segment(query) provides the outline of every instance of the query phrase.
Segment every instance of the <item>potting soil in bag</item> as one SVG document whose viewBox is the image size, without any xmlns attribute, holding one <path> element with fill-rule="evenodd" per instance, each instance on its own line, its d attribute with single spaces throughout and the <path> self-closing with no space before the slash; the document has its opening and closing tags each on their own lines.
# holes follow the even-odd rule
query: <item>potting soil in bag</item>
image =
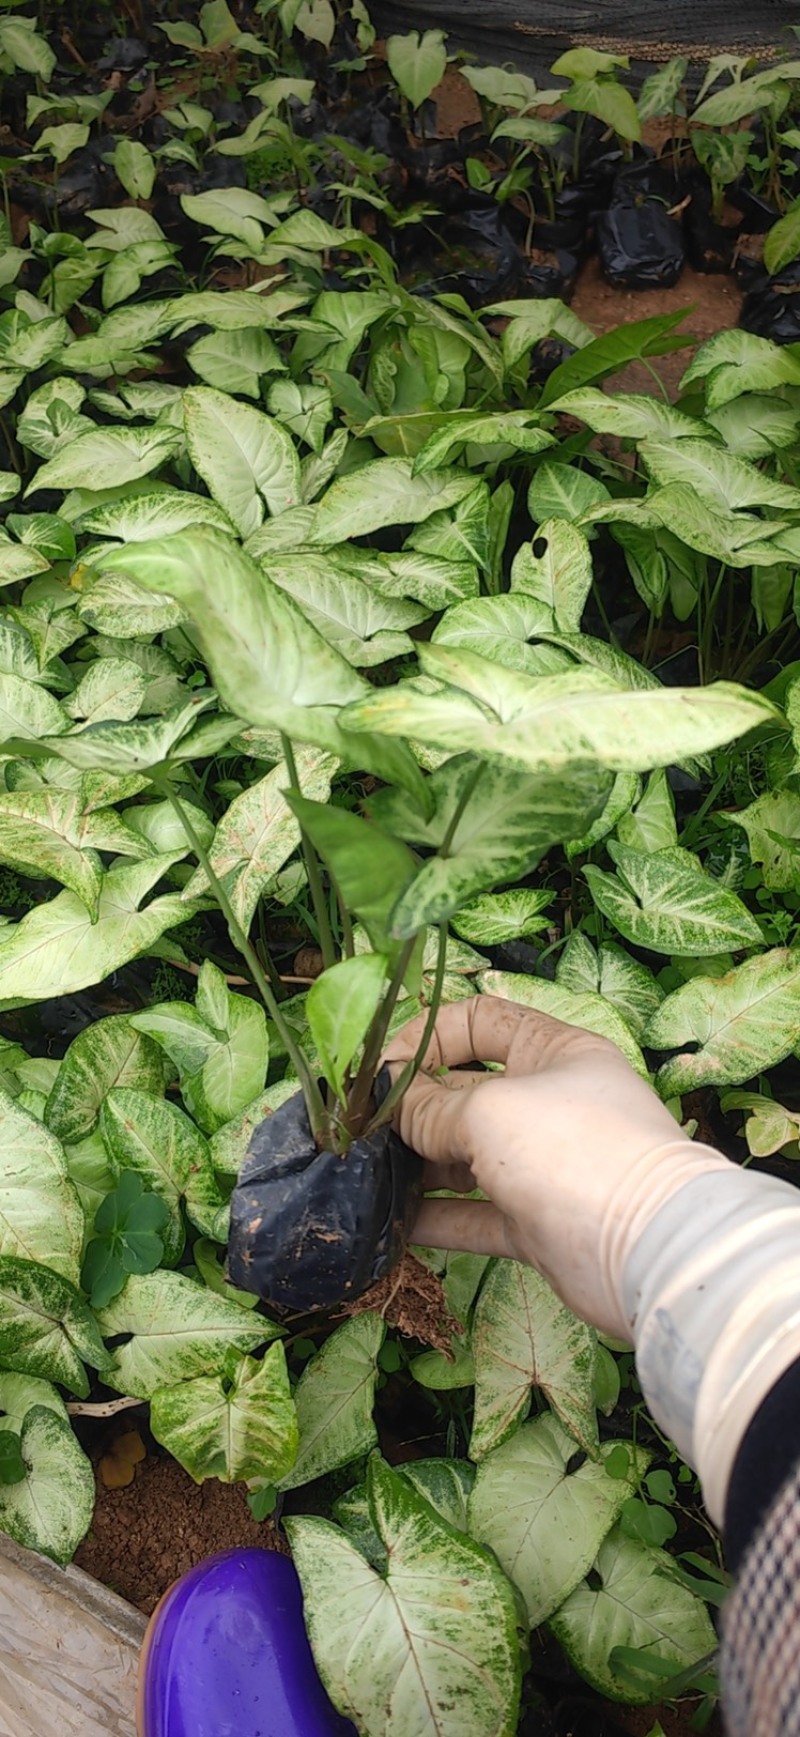
<svg viewBox="0 0 800 1737">
<path fill-rule="evenodd" d="M 421 1198 L 422 1162 L 387 1125 L 368 1137 L 355 1140 L 345 1155 L 318 1150 L 311 1134 L 303 1097 L 298 1093 L 255 1129 L 231 1202 L 228 1268 L 230 1282 L 280 1309 L 312 1312 L 355 1299 L 392 1269 L 403 1253 Z"/>
</svg>

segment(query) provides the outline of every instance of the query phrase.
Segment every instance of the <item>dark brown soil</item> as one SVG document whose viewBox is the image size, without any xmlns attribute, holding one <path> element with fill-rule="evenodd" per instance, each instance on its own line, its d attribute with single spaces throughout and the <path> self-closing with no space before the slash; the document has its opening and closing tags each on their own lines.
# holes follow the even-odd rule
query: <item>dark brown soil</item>
<svg viewBox="0 0 800 1737">
<path fill-rule="evenodd" d="M 582 267 L 572 301 L 572 309 L 598 336 L 619 325 L 686 308 L 687 316 L 679 331 L 691 335 L 695 342 L 691 347 L 654 359 L 651 364 L 672 397 L 676 397 L 680 379 L 698 345 L 717 332 L 737 325 L 743 296 L 733 278 L 726 275 L 703 275 L 686 266 L 676 285 L 668 289 L 637 291 L 614 288 L 602 278 L 598 258 L 592 258 Z M 613 390 L 653 394 L 656 388 L 652 373 L 641 363 L 635 363 L 613 377 Z"/>
<path fill-rule="evenodd" d="M 91 1530 L 76 1554 L 75 1563 L 149 1616 L 168 1587 L 192 1566 L 216 1552 L 236 1546 L 257 1546 L 286 1552 L 286 1545 L 270 1520 L 258 1524 L 249 1513 L 244 1485 L 226 1486 L 213 1479 L 198 1487 L 176 1462 L 149 1455 L 137 1466 L 134 1480 L 124 1489 L 106 1489 L 98 1475 L 95 1510 Z"/>
</svg>

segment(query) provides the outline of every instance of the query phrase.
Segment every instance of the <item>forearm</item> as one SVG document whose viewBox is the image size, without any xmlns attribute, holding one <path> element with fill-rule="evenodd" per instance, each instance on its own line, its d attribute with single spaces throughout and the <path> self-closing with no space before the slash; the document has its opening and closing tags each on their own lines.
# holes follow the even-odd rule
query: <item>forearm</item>
<svg viewBox="0 0 800 1737">
<path fill-rule="evenodd" d="M 624 1318 L 635 1346 L 640 1383 L 653 1414 L 699 1474 L 707 1507 L 716 1524 L 722 1524 L 728 1487 L 737 1453 L 761 1404 L 800 1354 L 800 1192 L 789 1184 L 728 1165 L 699 1174 L 684 1184 L 655 1213 L 622 1255 L 618 1281 Z"/>
</svg>

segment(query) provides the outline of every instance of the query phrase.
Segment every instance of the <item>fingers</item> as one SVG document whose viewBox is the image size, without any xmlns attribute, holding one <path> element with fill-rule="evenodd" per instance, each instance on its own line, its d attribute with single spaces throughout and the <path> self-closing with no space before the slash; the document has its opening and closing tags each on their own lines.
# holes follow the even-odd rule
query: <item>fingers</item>
<svg viewBox="0 0 800 1737">
<path fill-rule="evenodd" d="M 474 1061 L 505 1063 L 508 1071 L 517 1074 L 538 1072 L 568 1052 L 591 1052 L 605 1047 L 605 1041 L 575 1026 L 571 1026 L 538 1011 L 501 998 L 483 995 L 443 1006 L 438 1013 L 434 1035 L 423 1064 L 427 1070 L 443 1066 L 458 1067 Z M 424 1032 L 425 1018 L 422 1014 L 397 1033 L 387 1048 L 384 1059 L 390 1063 L 405 1062 L 413 1058 Z"/>
<path fill-rule="evenodd" d="M 514 1258 L 508 1242 L 505 1219 L 498 1210 L 486 1201 L 424 1200 L 410 1240 L 418 1245 L 487 1255 Z"/>
<path fill-rule="evenodd" d="M 460 1089 L 451 1089 L 441 1080 L 420 1072 L 411 1083 L 402 1097 L 395 1113 L 394 1125 L 405 1144 L 431 1163 L 446 1166 L 453 1164 L 462 1165 L 466 1160 L 460 1125 L 463 1103 L 468 1100 L 468 1093 Z"/>
</svg>

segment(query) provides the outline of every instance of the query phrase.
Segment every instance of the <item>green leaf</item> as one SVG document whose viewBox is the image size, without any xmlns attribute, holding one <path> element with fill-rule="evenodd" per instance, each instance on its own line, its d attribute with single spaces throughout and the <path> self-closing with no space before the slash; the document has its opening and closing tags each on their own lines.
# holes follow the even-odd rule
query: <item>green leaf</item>
<svg viewBox="0 0 800 1737">
<path fill-rule="evenodd" d="M 144 145 L 124 136 L 119 139 L 114 150 L 113 161 L 114 170 L 126 193 L 133 199 L 149 200 L 155 182 L 156 170 L 156 163 L 151 153 Z"/>
<path fill-rule="evenodd" d="M 284 730 L 295 739 L 315 743 L 327 752 L 338 752 L 386 779 L 419 788 L 423 779 L 407 746 L 387 754 L 384 744 L 340 734 L 335 708 L 367 689 L 364 680 L 334 651 L 294 604 L 231 539 L 210 528 L 196 527 L 167 539 L 140 542 L 103 559 L 104 567 L 130 573 L 146 590 L 167 591 L 180 599 L 193 619 L 193 631 L 220 695 L 236 715 L 245 695 L 250 723 Z"/>
<path fill-rule="evenodd" d="M 285 790 L 291 783 L 283 760 L 263 778 L 248 786 L 231 804 L 218 825 L 209 852 L 210 864 L 223 886 L 243 929 L 248 933 L 259 898 L 300 842 L 300 827 L 285 798 Z M 337 760 L 317 748 L 299 749 L 295 755 L 301 790 L 310 801 L 326 801 Z M 186 889 L 186 897 L 197 897 L 209 887 L 204 870 L 200 866 Z"/>
<path fill-rule="evenodd" d="M 10 1430 L 2 1429 L 0 1433 L 0 1487 L 18 1484 L 26 1478 L 26 1466 L 22 1457 L 19 1437 Z"/>
<path fill-rule="evenodd" d="M 476 482 L 472 477 L 470 490 L 450 507 L 432 512 L 427 518 L 418 513 L 416 527 L 408 539 L 408 547 L 449 562 L 463 563 L 465 559 L 487 573 L 492 549 L 491 496 L 486 482 Z M 433 473 L 429 473 L 422 481 L 429 481 Z"/>
<path fill-rule="evenodd" d="M 36 549 L 49 561 L 74 560 L 76 552 L 76 540 L 73 528 L 57 515 L 46 513 L 10 514 L 6 520 L 6 528 L 25 545 Z"/>
<path fill-rule="evenodd" d="M 425 619 L 426 609 L 409 600 L 388 597 L 376 592 L 356 574 L 335 569 L 327 555 L 312 551 L 270 556 L 264 564 L 270 580 L 291 596 L 330 646 L 357 668 L 366 668 L 413 651 L 412 643 L 405 630 Z"/>
<path fill-rule="evenodd" d="M 532 1387 L 540 1388 L 567 1429 L 588 1452 L 594 1452 L 598 1438 L 593 1398 L 596 1339 L 594 1332 L 558 1299 L 545 1279 L 531 1268 L 504 1259 L 493 1266 L 481 1290 L 475 1310 L 470 1341 L 475 1367 L 475 1409 L 469 1449 L 470 1457 L 479 1462 L 510 1435 L 529 1409 Z"/>
<path fill-rule="evenodd" d="M 751 116 L 759 109 L 768 107 L 773 100 L 771 91 L 768 86 L 762 85 L 757 76 L 730 84 L 708 97 L 695 108 L 692 115 L 692 123 L 708 127 L 731 126 Z"/>
<path fill-rule="evenodd" d="M 537 453 L 554 443 L 554 436 L 534 424 L 538 423 L 538 410 L 510 410 L 498 412 L 459 411 L 444 415 L 443 425 L 428 438 L 414 461 L 414 474 L 418 475 L 444 465 L 456 449 L 468 446 L 488 447 L 501 446 L 528 453 Z"/>
<path fill-rule="evenodd" d="M 472 1354 L 466 1341 L 452 1336 L 449 1355 L 440 1350 L 430 1350 L 415 1357 L 409 1365 L 409 1372 L 422 1387 L 435 1391 L 449 1391 L 472 1387 L 475 1381 L 475 1368 Z"/>
<path fill-rule="evenodd" d="M 81 519 L 81 529 L 104 538 L 118 538 L 124 542 L 146 541 L 150 538 L 171 536 L 197 522 L 233 534 L 234 528 L 229 518 L 216 503 L 202 496 L 171 489 L 163 485 L 153 492 L 137 495 L 90 509 Z"/>
<path fill-rule="evenodd" d="M 0 1257 L 0 1363 L 6 1369 L 56 1382 L 84 1399 L 88 1396 L 89 1386 L 83 1361 L 107 1375 L 109 1359 L 100 1339 L 94 1318 L 73 1285 L 47 1267 L 14 1257 Z"/>
<path fill-rule="evenodd" d="M 25 1471 L 24 1481 L 0 1484 L 0 1528 L 26 1548 L 40 1552 L 62 1565 L 69 1562 L 91 1522 L 95 1498 L 94 1472 L 91 1463 L 80 1447 L 68 1422 L 49 1406 L 36 1404 L 28 1411 L 22 1425 L 20 1449 Z"/>
<path fill-rule="evenodd" d="M 692 854 L 674 847 L 645 853 L 613 842 L 608 849 L 620 873 L 616 877 L 588 864 L 583 871 L 596 905 L 626 939 L 641 947 L 667 954 L 708 955 L 760 944 L 763 938 L 758 924 L 737 895 L 703 871 Z"/>
<path fill-rule="evenodd" d="M 209 960 L 202 965 L 198 979 L 197 1007 L 180 1002 L 158 1004 L 130 1017 L 132 1025 L 158 1042 L 178 1070 L 183 1098 L 189 1112 L 206 1132 L 213 1133 L 240 1112 L 263 1089 L 269 1057 L 269 1044 L 264 1010 L 256 1000 L 229 991 L 222 972 Z M 217 1002 L 206 1014 L 204 997 L 214 994 Z"/>
<path fill-rule="evenodd" d="M 724 514 L 742 508 L 767 505 L 785 513 L 796 513 L 800 503 L 800 490 L 774 480 L 756 467 L 705 440 L 673 439 L 667 445 L 656 441 L 644 441 L 638 450 L 650 476 L 660 485 L 687 484 L 718 513 Z"/>
<path fill-rule="evenodd" d="M 48 570 L 49 564 L 47 558 L 35 549 L 22 545 L 14 544 L 7 540 L 0 539 L 0 585 L 7 585 L 21 582 L 37 574 Z"/>
<path fill-rule="evenodd" d="M 421 106 L 444 77 L 447 61 L 444 31 L 433 29 L 421 34 L 413 30 L 404 35 L 390 35 L 386 42 L 386 55 L 389 69 L 402 93 L 415 109 Z"/>
<path fill-rule="evenodd" d="M 651 774 L 644 791 L 635 807 L 617 823 L 617 837 L 623 845 L 642 852 L 651 852 L 674 847 L 678 841 L 674 803 L 666 774 L 661 771 Z"/>
<path fill-rule="evenodd" d="M 572 990 L 562 984 L 521 974 L 491 970 L 480 974 L 479 983 L 480 992 L 504 997 L 521 1005 L 533 1007 L 553 1017 L 611 1039 L 639 1074 L 647 1078 L 647 1068 L 639 1047 L 627 1022 L 614 1005 L 598 992 Z"/>
<path fill-rule="evenodd" d="M 774 224 L 765 237 L 763 256 L 767 271 L 774 275 L 778 274 L 800 254 L 800 199 L 793 201 L 784 215 Z"/>
<path fill-rule="evenodd" d="M 667 765 L 724 743 L 774 714 L 768 701 L 733 684 L 719 683 L 705 689 L 653 689 L 621 692 L 620 684 L 595 669 L 536 679 L 501 669 L 472 654 L 430 644 L 418 650 L 423 671 L 449 687 L 430 694 L 401 683 L 348 706 L 341 720 L 346 729 L 363 729 L 414 738 L 452 752 L 469 749 L 490 760 L 554 772 L 571 764 L 596 761 L 614 771 Z"/>
<path fill-rule="evenodd" d="M 96 491 L 120 485 L 145 476 L 163 465 L 179 451 L 181 437 L 175 429 L 154 426 L 149 428 L 99 428 L 79 435 L 60 448 L 39 470 L 25 492 L 26 496 L 44 489 L 60 489 L 87 488 Z"/>
<path fill-rule="evenodd" d="M 5 1091 L 0 1090 L 0 1254 L 42 1264 L 77 1286 L 84 1231 L 84 1217 L 75 1188 L 69 1178 L 65 1156 L 57 1139 L 33 1116 L 21 1109 Z"/>
<path fill-rule="evenodd" d="M 602 943 L 597 952 L 583 932 L 574 931 L 560 955 L 556 970 L 556 980 L 559 986 L 578 994 L 586 993 L 597 994 L 617 1009 L 639 1043 L 643 1042 L 650 1021 L 665 995 L 651 971 L 614 943 Z"/>
<path fill-rule="evenodd" d="M 678 101 L 688 69 L 688 58 L 678 54 L 642 81 L 637 102 L 637 108 L 641 122 L 666 114 L 684 112 Z"/>
<path fill-rule="evenodd" d="M 309 540 L 313 545 L 326 547 L 395 524 L 419 524 L 435 513 L 456 505 L 476 490 L 475 478 L 469 474 L 450 469 L 436 470 L 415 477 L 411 460 L 399 457 L 388 457 L 372 461 L 335 481 L 318 504 Z M 463 559 L 468 551 L 462 547 L 458 552 Z"/>
<path fill-rule="evenodd" d="M 714 410 L 747 392 L 771 392 L 775 387 L 800 385 L 800 361 L 786 349 L 766 339 L 738 329 L 728 329 L 715 335 L 700 347 L 680 381 L 681 392 L 699 380 L 706 380 L 706 401 L 708 410 Z"/>
<path fill-rule="evenodd" d="M 474 893 L 531 872 L 548 848 L 567 837 L 583 834 L 598 812 L 611 787 L 611 776 L 599 774 L 596 768 L 577 765 L 555 777 L 543 772 L 535 776 L 508 766 L 480 767 L 471 756 L 456 756 L 434 774 L 428 786 L 436 804 L 435 816 L 426 831 L 429 842 L 442 845 L 447 838 L 447 855 L 433 857 L 424 864 L 400 896 L 391 916 L 391 934 L 407 938 L 424 925 L 438 923 L 459 909 Z"/>
<path fill-rule="evenodd" d="M 147 684 L 143 670 L 133 660 L 122 657 L 100 657 L 90 666 L 63 707 L 71 717 L 90 724 L 107 720 L 129 721 L 136 716 L 144 700 Z"/>
<path fill-rule="evenodd" d="M 794 1146 L 800 1139 L 800 1114 L 759 1093 L 734 1091 L 723 1094 L 719 1102 L 724 1112 L 740 1108 L 745 1110 L 744 1133 L 750 1155 L 757 1157 L 768 1157 L 788 1146 Z"/>
<path fill-rule="evenodd" d="M 580 517 L 591 506 L 607 501 L 609 497 L 607 488 L 591 473 L 559 461 L 546 460 L 535 472 L 529 487 L 527 502 L 529 515 L 537 523 L 558 518 L 571 523 Z M 606 402 L 616 402 L 605 400 L 604 394 L 597 393 Z"/>
<path fill-rule="evenodd" d="M 704 424 L 654 397 L 632 394 L 608 394 L 596 388 L 586 387 L 568 392 L 548 407 L 551 411 L 579 418 L 595 432 L 613 434 L 627 441 L 663 441 L 702 436 L 707 432 Z M 608 498 L 605 488 L 600 496 L 595 495 L 595 500 Z M 577 472 L 586 481 L 594 481 Z"/>
<path fill-rule="evenodd" d="M 746 395 L 746 418 L 742 414 L 742 405 L 734 399 L 706 413 L 706 422 L 719 433 L 726 447 L 738 456 L 751 459 L 771 456 L 777 450 L 793 445 L 797 437 L 798 413 L 796 406 L 776 396 L 752 392 Z"/>
<path fill-rule="evenodd" d="M 663 1065 L 658 1074 L 658 1088 L 666 1098 L 705 1085 L 735 1085 L 755 1077 L 785 1058 L 800 1044 L 800 957 L 795 951 L 777 948 L 752 958 L 718 978 L 695 977 L 668 996 L 652 1018 L 646 1039 L 652 1047 L 674 1049 L 687 1042 L 698 1045 L 694 1053 L 680 1053 Z"/>
<path fill-rule="evenodd" d="M 260 385 L 263 375 L 283 372 L 286 366 L 274 342 L 265 331 L 253 328 L 228 332 L 214 332 L 198 340 L 187 352 L 187 359 L 194 372 L 209 385 L 229 394 L 237 392 L 256 399 L 260 397 Z"/>
<path fill-rule="evenodd" d="M 377 1356 L 384 1339 L 385 1325 L 379 1314 L 363 1313 L 340 1325 L 304 1369 L 294 1393 L 300 1437 L 299 1453 L 293 1467 L 280 1481 L 281 1490 L 292 1490 L 364 1455 L 378 1442 L 372 1414 L 377 1373 Z"/>
<path fill-rule="evenodd" d="M 671 1557 L 625 1537 L 618 1525 L 602 1545 L 593 1568 L 601 1583 L 597 1590 L 585 1584 L 577 1587 L 550 1621 L 550 1627 L 572 1663 L 603 1696 L 629 1703 L 651 1703 L 658 1694 L 648 1673 L 637 1687 L 628 1672 L 623 1676 L 613 1665 L 615 1647 L 636 1648 L 644 1657 L 668 1664 L 672 1676 L 686 1669 L 715 1650 L 717 1643 L 714 1629 L 703 1601 L 677 1581 Z"/>
<path fill-rule="evenodd" d="M 763 864 L 763 884 L 772 890 L 791 893 L 797 889 L 800 872 L 800 796 L 788 790 L 766 792 L 741 811 L 725 813 L 723 817 L 728 823 L 742 827 L 746 831 L 751 860 Z"/>
<path fill-rule="evenodd" d="M 41 792 L 20 790 L 0 793 L 0 860 L 28 874 L 53 878 L 73 891 L 93 918 L 97 913 L 104 874 L 97 853 L 102 850 L 136 858 L 150 853 L 146 842 L 135 837 L 113 809 L 85 812 L 83 791 L 51 790 Z"/>
<path fill-rule="evenodd" d="M 114 1363 L 105 1380 L 118 1391 L 148 1400 L 160 1389 L 200 1377 L 223 1375 L 230 1351 L 248 1352 L 279 1335 L 280 1329 L 261 1317 L 256 1318 L 233 1302 L 176 1273 L 163 1271 L 129 1277 L 122 1291 L 98 1317 L 101 1330 L 106 1337 L 129 1336 L 113 1353 Z"/>
<path fill-rule="evenodd" d="M 528 641 L 547 633 L 554 625 L 552 608 L 536 598 L 520 591 L 516 594 L 476 598 L 447 609 L 431 636 L 436 644 L 463 647 L 504 666 L 534 676 L 553 674 L 570 667 L 570 660 L 551 645 L 530 645 Z"/>
<path fill-rule="evenodd" d="M 64 1144 L 75 1144 L 96 1128 L 105 1098 L 116 1088 L 133 1088 L 159 1097 L 163 1092 L 165 1077 L 162 1053 L 153 1041 L 133 1028 L 127 1015 L 115 1015 L 92 1023 L 76 1036 L 69 1046 L 48 1099 L 45 1116 L 48 1127 Z"/>
<path fill-rule="evenodd" d="M 385 989 L 388 959 L 379 953 L 368 953 L 344 960 L 328 968 L 312 985 L 306 998 L 306 1016 L 325 1079 L 335 1088 L 340 1100 L 345 1100 L 347 1071 L 362 1046 Z"/>
<path fill-rule="evenodd" d="M 114 1087 L 107 1095 L 101 1111 L 101 1132 L 112 1162 L 118 1172 L 133 1172 L 164 1201 L 170 1213 L 170 1223 L 163 1231 L 166 1264 L 174 1266 L 183 1251 L 184 1237 L 179 1200 L 197 1191 L 209 1197 L 218 1195 L 207 1143 L 193 1122 L 174 1104 L 149 1092 L 129 1087 Z"/>
<path fill-rule="evenodd" d="M 2 1371 L 0 1375 L 0 1409 L 5 1427 L 19 1436 L 25 1417 L 32 1406 L 45 1406 L 67 1423 L 68 1415 L 65 1403 L 58 1391 L 51 1383 L 28 1376 Z"/>
<path fill-rule="evenodd" d="M 592 1566 L 601 1543 L 619 1515 L 624 1502 L 634 1491 L 633 1481 L 608 1477 L 604 1463 L 618 1444 L 603 1442 L 596 1460 L 576 1453 L 574 1440 L 555 1417 L 548 1413 L 522 1426 L 480 1464 L 468 1508 L 470 1533 L 490 1546 L 525 1600 L 531 1627 L 536 1628 L 559 1608 Z M 647 1459 L 639 1454 L 643 1470 Z"/>
<path fill-rule="evenodd" d="M 276 1484 L 291 1467 L 297 1452 L 299 1435 L 282 1344 L 271 1345 L 260 1363 L 246 1356 L 238 1364 L 232 1376 L 203 1377 L 156 1390 L 151 1399 L 150 1426 L 155 1439 L 172 1454 L 198 1484 L 213 1476 L 226 1484 L 256 1478 Z"/>
<path fill-rule="evenodd" d="M 16 18 L 0 18 L 0 53 L 7 55 L 15 67 L 38 76 L 46 86 L 56 66 L 56 56 L 45 37 L 36 31 L 34 20 L 26 17 Z"/>
<path fill-rule="evenodd" d="M 415 1490 L 428 1501 L 442 1520 L 462 1532 L 467 1532 L 467 1501 L 474 1484 L 475 1470 L 467 1461 L 442 1458 L 434 1458 L 426 1460 L 410 1461 L 398 1469 Z"/>
<path fill-rule="evenodd" d="M 614 82 L 592 77 L 577 77 L 562 99 L 568 108 L 593 115 L 615 131 L 619 138 L 629 141 L 639 141 L 641 137 L 641 125 L 634 98 L 625 87 Z"/>
<path fill-rule="evenodd" d="M 462 1737 L 478 1731 L 492 1737 L 510 1737 L 517 1727 L 521 1669 L 515 1594 L 491 1555 L 436 1516 L 429 1503 L 376 1456 L 369 1462 L 368 1489 L 370 1516 L 388 1557 L 386 1579 L 374 1571 L 339 1529 L 317 1517 L 296 1517 L 287 1522 L 293 1556 L 301 1578 L 309 1635 L 317 1666 L 336 1708 L 363 1730 L 380 1730 L 388 1737 L 402 1737 L 421 1730 L 420 1709 L 427 1729 L 438 1737 Z"/>
<path fill-rule="evenodd" d="M 213 497 L 230 516 L 244 538 L 254 533 L 263 521 L 266 509 L 277 516 L 301 500 L 300 464 L 292 440 L 283 426 L 252 406 L 242 404 L 226 393 L 207 387 L 191 387 L 183 394 L 187 444 L 191 460 Z"/>
<path fill-rule="evenodd" d="M 40 687 L 11 675 L 3 674 L 0 678 L 0 741 L 6 743 L 14 738 L 35 739 L 62 732 L 69 726 L 66 716 L 54 697 Z"/>
<path fill-rule="evenodd" d="M 531 596 L 546 606 L 552 613 L 552 626 L 566 633 L 577 632 L 592 580 L 591 552 L 585 535 L 574 525 L 559 517 L 542 522 L 532 544 L 525 543 L 521 545 L 514 559 L 511 572 L 511 590 Z"/>
<path fill-rule="evenodd" d="M 451 927 L 466 940 L 480 947 L 486 947 L 517 939 L 530 938 L 548 928 L 548 920 L 542 913 L 552 901 L 551 889 L 534 889 L 521 887 L 497 894 L 482 894 L 459 908 L 451 918 Z"/>
<path fill-rule="evenodd" d="M 690 337 L 673 335 L 674 329 L 685 318 L 685 309 L 620 326 L 587 344 L 553 371 L 545 385 L 539 403 L 540 411 L 558 401 L 566 392 L 601 380 L 619 371 L 630 362 L 670 352 L 691 342 Z M 687 384 L 685 375 L 680 386 Z"/>
<path fill-rule="evenodd" d="M 141 901 L 174 860 L 174 855 L 112 867 L 105 876 L 94 924 L 83 902 L 71 891 L 62 892 L 56 899 L 36 907 L 18 923 L 6 941 L 0 937 L 0 1006 L 21 1006 L 63 995 L 97 984 L 123 964 L 145 952 L 170 927 L 184 920 L 190 911 L 177 894 L 161 895 L 140 911 Z"/>
<path fill-rule="evenodd" d="M 345 904 L 363 923 L 377 952 L 392 952 L 392 934 L 389 927 L 392 910 L 415 875 L 415 859 L 405 845 L 377 826 L 341 808 L 313 803 L 293 792 L 286 797 L 294 814 L 336 882 Z M 418 927 L 428 920 L 423 918 Z"/>
</svg>

